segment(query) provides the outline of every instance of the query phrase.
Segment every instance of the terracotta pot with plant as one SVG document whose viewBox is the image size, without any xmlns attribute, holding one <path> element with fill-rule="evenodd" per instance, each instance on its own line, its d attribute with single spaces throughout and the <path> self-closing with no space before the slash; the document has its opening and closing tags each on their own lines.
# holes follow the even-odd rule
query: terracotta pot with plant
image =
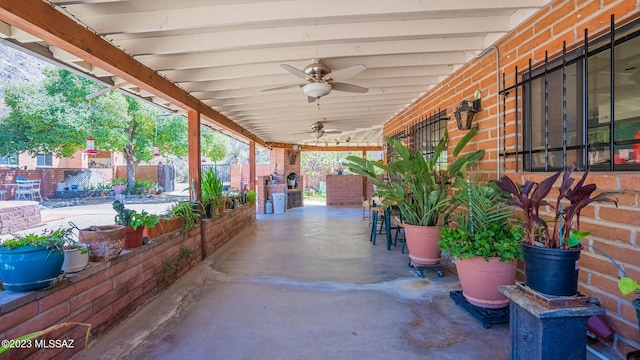
<svg viewBox="0 0 640 360">
<path fill-rule="evenodd" d="M 440 249 L 438 245 L 440 238 L 439 225 L 442 217 L 455 207 L 450 200 L 449 193 L 452 188 L 457 188 L 463 182 L 467 166 L 473 164 L 484 156 L 484 150 L 479 150 L 459 156 L 465 146 L 477 132 L 477 128 L 472 128 L 456 145 L 453 152 L 454 161 L 447 164 L 446 159 L 449 138 L 447 130 L 429 157 L 419 152 L 413 151 L 397 140 L 390 138 L 385 139 L 396 155 L 390 160 L 388 165 L 377 161 L 369 161 L 356 156 L 347 156 L 345 164 L 353 174 L 365 176 L 373 181 L 378 195 L 383 198 L 383 203 L 385 207 L 398 206 L 405 223 L 404 228 L 411 261 L 415 265 L 430 265 L 438 263 L 440 258 Z M 389 182 L 382 181 L 376 173 L 376 168 L 384 172 L 393 180 Z"/>
<path fill-rule="evenodd" d="M 508 306 L 510 300 L 499 291 L 500 286 L 515 284 L 517 260 L 522 258 L 522 248 L 521 243 L 524 233 L 521 227 L 509 224 L 509 218 L 512 213 L 512 208 L 504 203 L 504 194 L 495 186 L 467 181 L 452 198 L 460 205 L 452 217 L 454 219 L 441 228 L 442 239 L 439 243 L 442 250 L 454 257 L 459 279 L 462 287 L 463 294 L 469 303 L 486 308 L 500 308 Z"/>
<path fill-rule="evenodd" d="M 130 249 L 139 247 L 143 245 L 143 231 L 144 227 L 153 228 L 160 220 L 159 216 L 147 213 L 144 209 L 140 212 L 130 209 L 126 209 L 123 203 L 117 200 L 113 204 L 113 208 L 116 212 L 115 223 L 126 227 L 125 236 L 124 249 Z"/>
<path fill-rule="evenodd" d="M 214 168 L 210 168 L 202 173 L 202 182 L 201 187 L 202 205 L 204 209 L 206 218 L 211 218 L 214 213 L 220 215 L 224 209 L 223 196 L 223 181 L 218 177 Z"/>
<path fill-rule="evenodd" d="M 522 210 L 524 218 L 524 242 L 525 284 L 533 290 L 543 294 L 558 296 L 572 296 L 578 293 L 577 289 L 580 252 L 583 248 L 579 241 L 589 233 L 580 231 L 580 211 L 594 202 L 611 202 L 617 206 L 617 199 L 611 196 L 615 193 L 601 193 L 591 198 L 597 188 L 595 184 L 585 184 L 589 171 L 585 171 L 581 179 L 574 185 L 575 179 L 571 177 L 576 165 L 572 165 L 563 172 L 554 205 L 545 200 L 562 174 L 560 171 L 538 183 L 527 180 L 521 188 L 506 175 L 494 182 L 503 190 L 511 195 L 506 201 L 507 204 L 518 207 Z M 550 206 L 555 214 L 551 220 L 545 220 L 540 213 L 540 206 Z M 549 222 L 553 222 L 553 227 L 549 226 Z"/>
</svg>

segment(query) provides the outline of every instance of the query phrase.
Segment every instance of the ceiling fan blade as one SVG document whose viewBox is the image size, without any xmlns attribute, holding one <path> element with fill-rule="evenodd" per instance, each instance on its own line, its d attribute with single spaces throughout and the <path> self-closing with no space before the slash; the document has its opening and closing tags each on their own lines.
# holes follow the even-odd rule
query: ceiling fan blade
<svg viewBox="0 0 640 360">
<path fill-rule="evenodd" d="M 281 64 L 280 66 L 284 69 L 293 74 L 301 78 L 306 79 L 309 77 L 305 72 L 294 67 L 290 65 L 286 64 Z"/>
<path fill-rule="evenodd" d="M 337 130 L 324 130 L 324 133 L 327 134 L 338 134 L 342 133 L 341 131 Z"/>
<path fill-rule="evenodd" d="M 360 64 L 352 66 L 334 71 L 333 71 L 323 77 L 323 80 L 331 79 L 334 80 L 340 80 L 347 79 L 367 69 L 366 65 Z"/>
<path fill-rule="evenodd" d="M 364 93 L 368 92 L 368 88 L 361 87 L 356 85 L 338 82 L 334 82 L 332 84 L 333 86 L 333 90 L 340 91 L 358 93 Z"/>
<path fill-rule="evenodd" d="M 302 87 L 307 84 L 293 84 L 289 85 L 282 86 L 266 89 L 260 90 L 264 92 L 267 91 L 269 91 L 280 90 L 290 88 L 298 87 Z"/>
</svg>

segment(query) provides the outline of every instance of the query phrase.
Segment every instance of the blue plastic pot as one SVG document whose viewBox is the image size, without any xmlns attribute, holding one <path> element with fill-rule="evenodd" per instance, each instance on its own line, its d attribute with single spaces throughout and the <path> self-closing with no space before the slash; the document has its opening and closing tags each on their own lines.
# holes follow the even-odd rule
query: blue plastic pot
<svg viewBox="0 0 640 360">
<path fill-rule="evenodd" d="M 0 277 L 2 280 L 4 289 L 19 292 L 31 291 L 45 288 L 52 285 L 58 280 L 64 259 L 64 254 L 62 250 L 56 249 L 48 249 L 44 246 L 25 246 L 15 249 L 9 249 L 0 247 Z"/>
</svg>

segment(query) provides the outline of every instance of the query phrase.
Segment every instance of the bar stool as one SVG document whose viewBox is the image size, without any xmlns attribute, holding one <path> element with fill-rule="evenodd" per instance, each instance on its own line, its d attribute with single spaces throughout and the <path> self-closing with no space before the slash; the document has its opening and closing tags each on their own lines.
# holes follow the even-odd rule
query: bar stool
<svg viewBox="0 0 640 360">
<path fill-rule="evenodd" d="M 381 217 L 380 228 L 379 232 L 381 235 L 383 227 L 385 223 L 385 208 L 377 206 L 370 207 L 371 215 L 372 219 L 371 220 L 372 225 L 371 226 L 370 242 L 374 245 L 376 244 L 376 237 L 378 233 L 378 221 Z"/>
<path fill-rule="evenodd" d="M 401 253 L 404 254 L 406 242 L 405 234 L 404 229 L 404 224 L 401 216 L 393 216 L 393 221 L 396 227 L 396 230 L 394 238 L 394 246 L 396 246 L 398 238 L 398 234 L 399 236 L 401 233 L 401 238 L 400 240 L 402 244 L 402 246 Z"/>
</svg>

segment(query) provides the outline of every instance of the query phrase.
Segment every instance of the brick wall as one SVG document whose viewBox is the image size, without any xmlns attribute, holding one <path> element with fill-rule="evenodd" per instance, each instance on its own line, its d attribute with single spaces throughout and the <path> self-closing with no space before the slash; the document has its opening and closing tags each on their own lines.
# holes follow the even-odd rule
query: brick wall
<svg viewBox="0 0 640 360">
<path fill-rule="evenodd" d="M 39 204 L 35 202 L 19 201 L 5 201 L 0 204 L 0 234 L 7 234 L 12 233 L 36 226 L 41 223 L 41 216 Z"/>
<path fill-rule="evenodd" d="M 505 173 L 498 167 L 499 146 L 498 141 L 502 131 L 497 124 L 505 121 L 500 113 L 502 109 L 497 94 L 502 85 L 502 73 L 506 74 L 506 86 L 514 84 L 514 68 L 526 69 L 530 58 L 534 67 L 543 62 L 546 50 L 551 60 L 561 55 L 563 41 L 567 41 L 567 48 L 572 49 L 583 45 L 585 28 L 592 38 L 609 32 L 611 14 L 615 15 L 616 27 L 640 17 L 640 11 L 635 1 L 576 1 L 554 0 L 528 20 L 510 32 L 483 55 L 472 60 L 387 122 L 384 128 L 385 136 L 391 136 L 439 109 L 445 109 L 451 118 L 447 127 L 452 140 L 449 144 L 452 148 L 465 133 L 456 128 L 453 112 L 462 99 L 471 100 L 476 89 L 480 90 L 482 95 L 482 111 L 476 114 L 475 121 L 481 130 L 465 151 L 480 149 L 486 150 L 485 158 L 471 169 L 485 178 L 494 179 Z M 628 274 L 635 279 L 640 279 L 640 247 L 639 243 L 640 215 L 640 173 L 591 173 L 590 182 L 596 183 L 599 189 L 621 191 L 619 208 L 604 204 L 598 204 L 584 211 L 581 218 L 583 230 L 592 231 L 589 241 L 606 251 L 623 265 Z M 616 287 L 616 273 L 614 267 L 602 257 L 590 250 L 584 250 L 580 263 L 580 291 L 600 298 L 607 313 L 607 319 L 617 333 L 611 346 L 623 354 L 640 345 L 637 319 L 630 303 L 632 296 L 622 297 Z M 515 102 L 511 96 L 506 102 L 506 141 L 507 151 L 513 151 L 515 142 Z M 514 174 L 514 159 L 509 159 L 506 164 L 506 173 Z M 541 179 L 545 175 L 528 173 L 526 178 Z M 521 184 L 524 179 L 521 175 L 513 175 Z"/>
<path fill-rule="evenodd" d="M 326 204 L 329 206 L 350 205 L 355 206 L 361 206 L 363 199 L 363 181 L 366 181 L 367 193 L 366 198 L 370 198 L 373 191 L 372 181 L 364 178 L 364 177 L 356 175 L 326 175 Z"/>
<path fill-rule="evenodd" d="M 57 183 L 64 182 L 66 177 L 69 173 L 88 172 L 96 172 L 100 173 L 104 183 L 109 184 L 112 178 L 112 173 L 111 169 L 104 169 L 50 168 L 40 168 L 31 170 L 22 170 L 0 169 L 0 190 L 7 190 L 7 194 L 5 194 L 5 199 L 14 199 L 14 195 L 15 187 L 1 185 L 6 184 L 16 183 L 16 176 L 22 176 L 26 179 L 31 180 L 41 179 L 41 196 L 44 198 L 53 198 L 55 192 L 57 187 Z"/>
<path fill-rule="evenodd" d="M 74 321 L 92 324 L 91 338 L 96 339 L 123 320 L 139 307 L 154 298 L 170 284 L 202 261 L 202 244 L 205 243 L 205 255 L 210 255 L 221 246 L 229 241 L 244 228 L 255 222 L 255 206 L 246 205 L 234 210 L 228 210 L 218 219 L 204 221 L 203 230 L 199 227 L 184 237 L 179 231 L 159 237 L 150 244 L 123 254 L 110 262 L 92 263 L 90 268 L 66 279 L 51 289 L 21 294 L 8 291 L 0 292 L 0 339 L 11 339 L 64 322 Z M 84 348 L 84 328 L 76 327 L 53 332 L 44 339 L 75 339 L 74 349 L 43 349 L 33 356 L 34 348 L 10 351 L 6 356 L 12 359 L 24 359 L 28 357 L 42 359 L 67 359 Z M 192 250 L 189 258 L 180 255 L 183 248 Z"/>
</svg>

